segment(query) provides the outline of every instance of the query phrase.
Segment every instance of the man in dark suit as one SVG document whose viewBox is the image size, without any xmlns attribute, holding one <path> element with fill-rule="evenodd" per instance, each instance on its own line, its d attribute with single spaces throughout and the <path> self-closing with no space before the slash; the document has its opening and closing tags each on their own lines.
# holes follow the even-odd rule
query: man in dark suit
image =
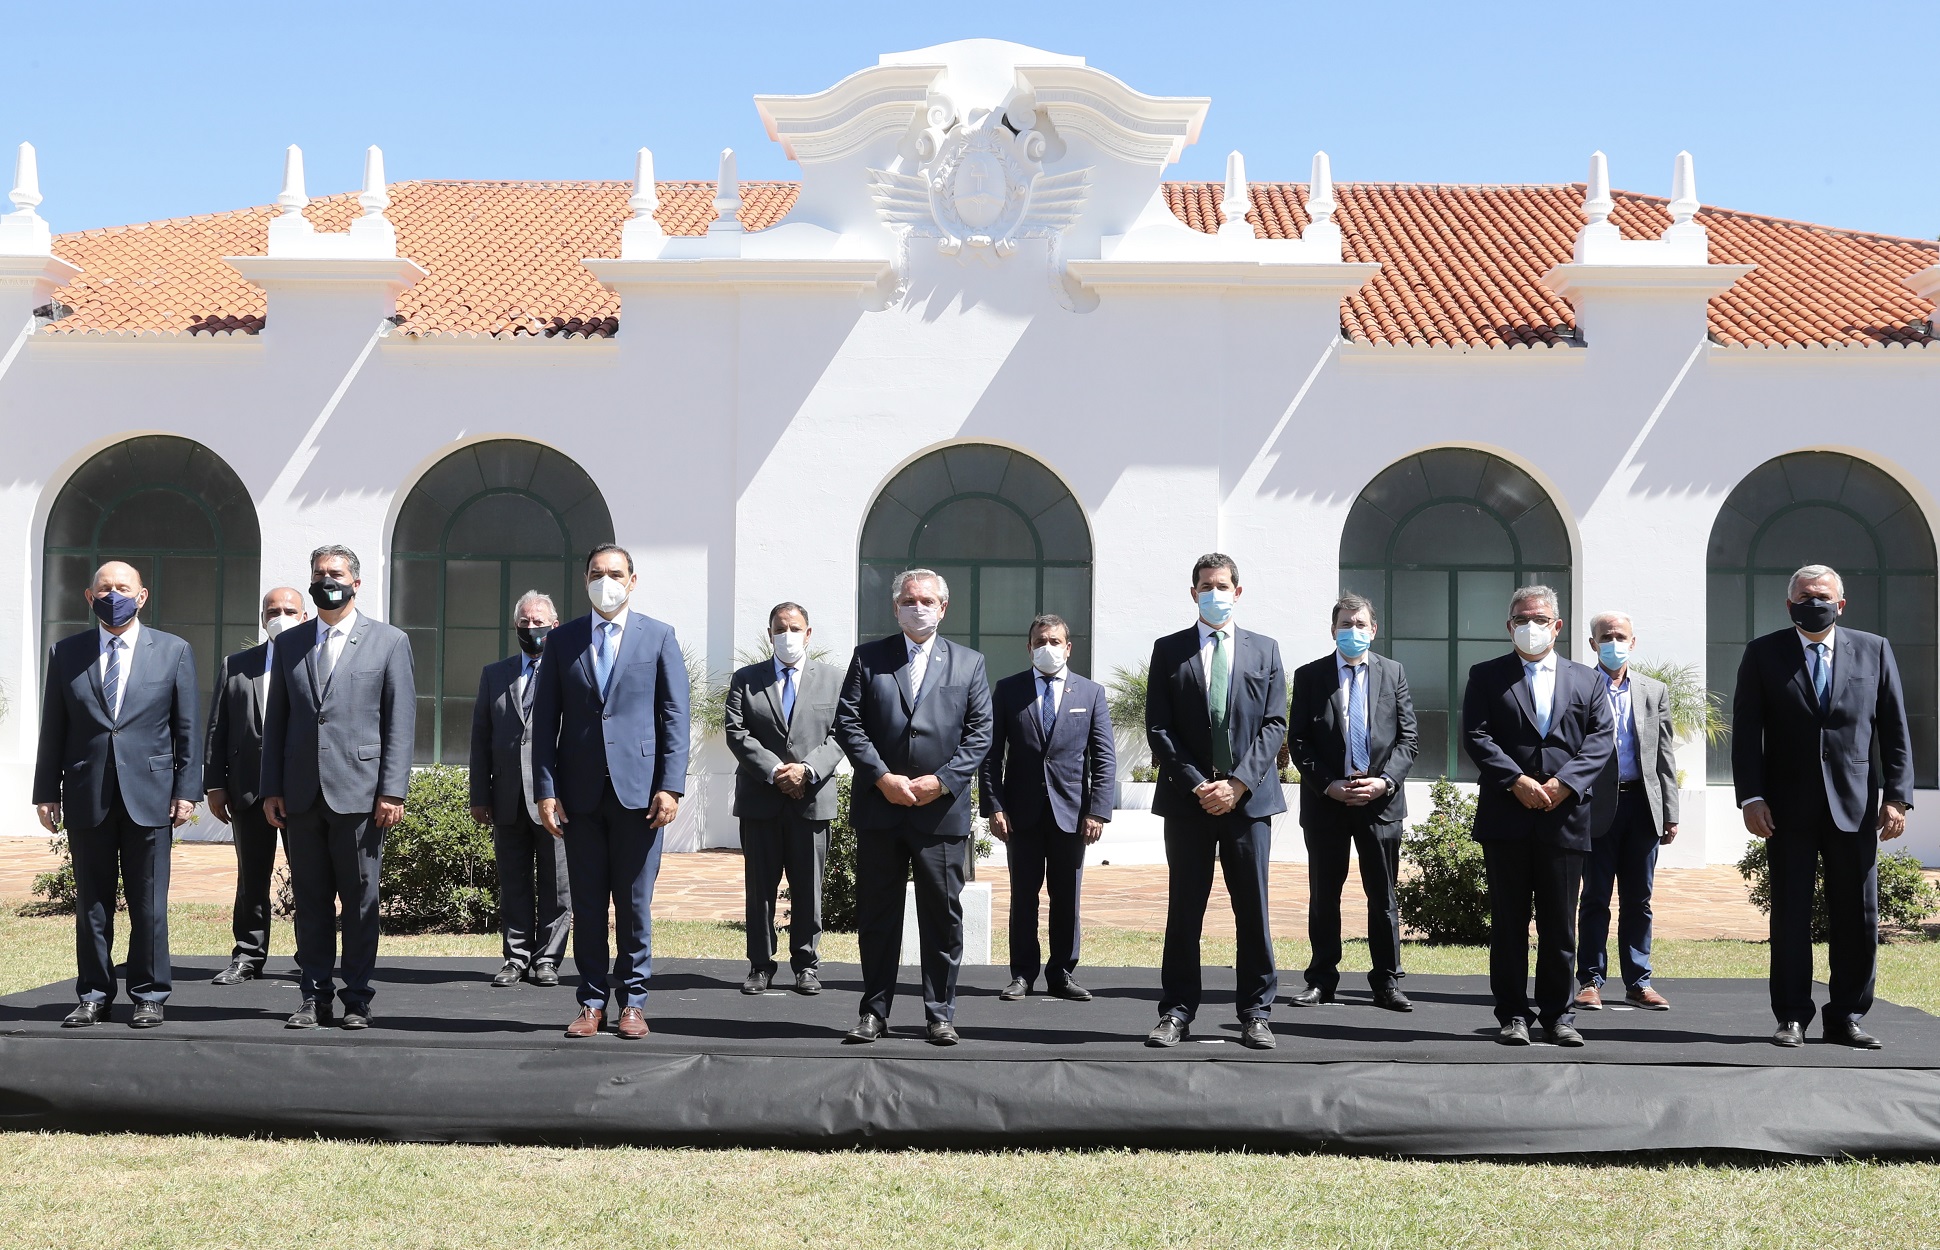
<svg viewBox="0 0 1940 1250">
<path fill-rule="evenodd" d="M 1276 762 L 1286 735 L 1287 692 L 1277 641 L 1231 625 L 1242 589 L 1234 560 L 1212 552 L 1195 561 L 1189 593 L 1199 614 L 1194 626 L 1156 640 L 1150 664 L 1146 719 L 1147 739 L 1159 771 L 1152 810 L 1163 818 L 1169 889 L 1159 1022 L 1147 1037 L 1148 1046 L 1174 1046 L 1185 1039 L 1202 999 L 1200 942 L 1216 859 L 1219 863 L 1234 910 L 1237 934 L 1236 1005 L 1242 1045 L 1263 1050 L 1276 1044 L 1268 1021 L 1278 982 L 1267 911 L 1272 817 L 1286 810 Z"/>
<path fill-rule="evenodd" d="M 610 543 L 594 547 L 586 563 L 586 589 L 595 611 L 556 628 L 544 642 L 531 723 L 534 785 L 541 823 L 553 836 L 563 838 L 569 867 L 580 1010 L 566 1030 L 569 1037 L 590 1037 L 602 1030 L 609 995 L 618 1007 L 615 1031 L 623 1038 L 640 1039 L 650 1032 L 644 1013 L 651 970 L 651 905 L 664 842 L 662 831 L 676 817 L 689 757 L 689 688 L 684 659 L 672 627 L 627 607 L 637 581 L 628 551 Z M 608 959 L 608 901 L 614 905 L 616 948 Z"/>
<path fill-rule="evenodd" d="M 1902 836 L 1915 782 L 1902 682 L 1891 644 L 1883 637 L 1836 625 L 1845 605 L 1842 578 L 1824 565 L 1805 565 L 1788 583 L 1788 612 L 1795 626 L 1749 642 L 1739 669 L 1732 713 L 1734 786 L 1748 831 L 1767 842 L 1770 860 L 1770 990 L 1779 1046 L 1796 1047 L 1813 1016 L 1811 921 L 1816 873 L 1822 870 L 1830 932 L 1829 999 L 1822 1018 L 1825 1040 L 1873 1050 L 1882 1044 L 1860 1025 L 1874 997 L 1877 950 L 1877 862 L 1879 842 Z"/>
<path fill-rule="evenodd" d="M 1576 910 L 1584 860 L 1590 848 L 1592 790 L 1612 752 L 1612 725 L 1605 685 L 1592 668 L 1561 657 L 1554 648 L 1563 628 L 1557 596 L 1548 586 L 1526 586 L 1512 593 L 1507 627 L 1515 650 L 1472 667 L 1462 701 L 1465 748 L 1479 772 L 1477 810 L 1471 834 L 1483 847 L 1491 913 L 1490 982 L 1503 1045 L 1530 1045 L 1530 1019 L 1538 1020 L 1553 1045 L 1583 1046 L 1571 1009 Z M 1537 935 L 1533 1006 L 1529 994 L 1528 930 L 1533 903 Z"/>
<path fill-rule="evenodd" d="M 1115 742 L 1104 687 L 1068 668 L 1072 646 L 1069 627 L 1061 617 L 1047 614 L 1034 618 L 1029 631 L 1033 667 L 999 681 L 993 691 L 993 742 L 982 769 L 981 804 L 994 836 L 1006 844 L 1011 887 L 1009 937 L 1011 979 L 999 998 L 1014 1001 L 1028 996 L 1041 969 L 1052 996 L 1087 1002 L 1093 996 L 1073 979 L 1080 952 L 1080 895 L 1086 849 L 1101 838 L 1115 799 Z M 1041 961 L 1038 937 L 1038 893 L 1047 886 L 1050 898 L 1050 959 Z"/>
<path fill-rule="evenodd" d="M 485 666 L 473 714 L 469 775 L 471 815 L 492 830 L 499 885 L 503 964 L 491 981 L 495 988 L 511 987 L 528 978 L 539 987 L 556 987 L 571 920 L 568 869 L 563 842 L 539 824 L 533 791 L 532 748 L 529 726 L 544 641 L 559 620 L 551 597 L 532 589 L 519 598 L 512 617 L 521 653 Z"/>
<path fill-rule="evenodd" d="M 846 1035 L 848 1042 L 870 1043 L 884 1035 L 896 986 L 904 916 L 904 883 L 913 873 L 928 1039 L 938 1045 L 955 1045 L 955 992 L 963 945 L 961 894 L 970 846 L 973 781 L 992 739 L 990 698 L 982 654 L 941 638 L 938 631 L 950 600 L 946 581 L 929 569 L 900 572 L 891 591 L 901 633 L 857 647 L 844 680 L 834 731 L 855 770 L 850 817 L 857 834 L 856 893 L 864 994 L 857 1026 Z"/>
<path fill-rule="evenodd" d="M 772 657 L 739 669 L 730 680 L 725 707 L 725 737 L 737 761 L 735 800 L 743 854 L 747 951 L 750 969 L 741 990 L 748 995 L 766 992 L 777 969 L 776 912 L 779 887 L 785 872 L 790 892 L 790 954 L 794 990 L 805 995 L 819 994 L 819 940 L 822 929 L 821 902 L 830 826 L 840 798 L 834 778 L 843 753 L 832 732 L 843 673 L 809 654 L 813 629 L 802 605 L 786 602 L 774 606 L 768 619 Z"/>
<path fill-rule="evenodd" d="M 1342 953 L 1341 900 L 1351 850 L 1357 854 L 1367 903 L 1367 927 L 1372 965 L 1368 978 L 1376 1007 L 1407 1013 L 1413 1006 L 1401 989 L 1400 923 L 1396 886 L 1406 807 L 1403 785 L 1418 750 L 1416 717 L 1402 664 L 1371 649 L 1378 627 L 1371 602 L 1358 594 L 1343 593 L 1331 611 L 1336 651 L 1295 671 L 1288 725 L 1290 751 L 1301 778 L 1300 821 L 1309 858 L 1309 930 L 1312 960 L 1305 974 L 1306 988 L 1290 1000 L 1297 1007 L 1334 1002 Z"/>
<path fill-rule="evenodd" d="M 133 1028 L 159 1027 L 172 986 L 167 910 L 172 830 L 189 820 L 202 790 L 199 744 L 195 731 L 196 681 L 192 651 L 184 640 L 141 625 L 137 616 L 149 596 L 136 569 L 112 560 L 98 569 L 85 596 L 100 624 L 53 644 L 47 664 L 33 791 L 39 821 L 52 834 L 66 828 L 76 884 L 77 1006 L 63 1021 L 65 1027 L 87 1027 L 107 1019 L 117 986 L 113 953 L 113 928 L 119 879 L 130 910 L 127 990 L 134 1003 Z"/>
<path fill-rule="evenodd" d="M 1669 1002 L 1651 985 L 1651 901 L 1658 848 L 1675 840 L 1679 819 L 1678 774 L 1669 690 L 1662 682 L 1629 667 L 1636 629 L 1627 614 L 1607 611 L 1591 619 L 1590 635 L 1597 652 L 1597 671 L 1609 702 L 1613 728 L 1613 751 L 1592 791 L 1592 846 L 1585 864 L 1579 920 L 1576 1009 L 1601 1010 L 1613 886 L 1620 900 L 1618 941 L 1626 1004 L 1645 1010 L 1669 1010 Z"/>
<path fill-rule="evenodd" d="M 310 595 L 319 617 L 287 630 L 275 640 L 264 722 L 261 790 L 265 816 L 283 832 L 295 908 L 296 942 L 302 1000 L 286 1027 L 313 1029 L 330 1022 L 338 941 L 337 905 L 342 904 L 342 1028 L 360 1031 L 371 1024 L 372 978 L 379 945 L 379 888 L 384 835 L 402 819 L 413 757 L 416 707 L 412 650 L 404 632 L 360 613 L 354 601 L 361 583 L 359 559 L 347 546 L 327 545 L 312 552 Z"/>
<path fill-rule="evenodd" d="M 204 782 L 210 815 L 230 826 L 237 865 L 237 882 L 232 908 L 232 956 L 230 965 L 211 980 L 214 985 L 232 985 L 260 977 L 267 958 L 271 908 L 270 894 L 278 833 L 263 814 L 260 786 L 263 717 L 266 709 L 272 643 L 285 629 L 309 619 L 300 591 L 280 586 L 264 595 L 261 615 L 266 641 L 225 657 L 214 688 L 204 756 Z"/>
</svg>

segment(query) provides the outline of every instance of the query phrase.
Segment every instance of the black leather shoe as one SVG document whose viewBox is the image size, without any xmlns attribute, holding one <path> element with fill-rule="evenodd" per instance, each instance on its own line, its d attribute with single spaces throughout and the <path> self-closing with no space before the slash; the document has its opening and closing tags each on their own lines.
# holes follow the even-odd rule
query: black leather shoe
<svg viewBox="0 0 1940 1250">
<path fill-rule="evenodd" d="M 372 1017 L 368 1007 L 360 1008 L 346 1008 L 342 1016 L 341 1027 L 345 1030 L 354 1031 L 370 1028 Z"/>
<path fill-rule="evenodd" d="M 1309 985 L 1301 992 L 1289 998 L 1291 1005 L 1298 1007 L 1311 1007 L 1335 1003 L 1336 999 L 1335 990 Z"/>
<path fill-rule="evenodd" d="M 857 1025 L 843 1036 L 845 1043 L 871 1043 L 887 1034 L 886 1020 L 872 1012 L 865 1011 L 861 1014 Z"/>
<path fill-rule="evenodd" d="M 1413 1006 L 1410 999 L 1396 987 L 1390 986 L 1373 991 L 1373 1005 L 1381 1009 L 1398 1012 L 1412 1012 Z"/>
<path fill-rule="evenodd" d="M 822 987 L 817 972 L 812 969 L 806 969 L 795 974 L 793 986 L 796 993 L 809 996 L 816 995 L 822 992 Z"/>
<path fill-rule="evenodd" d="M 107 1020 L 110 1014 L 110 1006 L 107 1002 L 83 1001 L 62 1020 L 62 1028 L 88 1027 Z"/>
<path fill-rule="evenodd" d="M 1581 1047 L 1585 1044 L 1585 1039 L 1572 1025 L 1558 1021 L 1544 1026 L 1547 1039 L 1553 1045 L 1572 1048 Z"/>
<path fill-rule="evenodd" d="M 954 1046 L 961 1040 L 951 1021 L 929 1021 L 927 1028 L 927 1036 L 931 1044 L 941 1046 Z"/>
<path fill-rule="evenodd" d="M 1278 1046 L 1267 1019 L 1256 1018 L 1242 1022 L 1239 1039 L 1242 1045 L 1254 1049 L 1272 1049 Z"/>
<path fill-rule="evenodd" d="M 230 965 L 212 978 L 212 985 L 225 986 L 243 983 L 257 978 L 260 970 L 246 959 L 238 957 L 233 959 Z"/>
<path fill-rule="evenodd" d="M 1824 1038 L 1827 1042 L 1845 1045 L 1856 1048 L 1874 1050 L 1882 1048 L 1882 1042 L 1876 1037 L 1864 1031 L 1856 1020 L 1827 1023 L 1824 1030 Z"/>
<path fill-rule="evenodd" d="M 1527 1021 L 1520 1017 L 1515 1017 L 1501 1027 L 1497 1038 L 1500 1044 L 1512 1046 L 1527 1046 L 1531 1044 L 1531 1039 Z"/>
<path fill-rule="evenodd" d="M 505 988 L 519 984 L 523 978 L 525 970 L 523 966 L 513 961 L 506 961 L 491 980 L 491 985 L 495 988 Z"/>
<path fill-rule="evenodd" d="M 329 1003 L 314 999 L 304 999 L 297 1010 L 286 1020 L 286 1027 L 292 1029 L 314 1029 L 331 1022 L 331 1011 Z"/>
<path fill-rule="evenodd" d="M 130 1023 L 131 1027 L 137 1029 L 148 1029 L 157 1027 L 164 1023 L 164 1008 L 161 1002 L 137 1001 Z"/>
<path fill-rule="evenodd" d="M 550 962 L 539 962 L 534 965 L 527 976 L 532 984 L 542 987 L 555 987 L 561 984 L 557 966 Z"/>
<path fill-rule="evenodd" d="M 741 992 L 746 995 L 759 995 L 767 992 L 772 982 L 772 972 L 764 970 L 751 970 L 745 979 L 741 987 Z"/>
<path fill-rule="evenodd" d="M 1772 1037 L 1773 1044 L 1787 1048 L 1803 1047 L 1804 1037 L 1802 1027 L 1798 1022 L 1788 1021 L 1781 1024 Z"/>
<path fill-rule="evenodd" d="M 1029 992 L 1029 984 L 1021 977 L 1013 977 L 999 995 L 1000 1000 L 1013 1001 L 1025 998 Z"/>
<path fill-rule="evenodd" d="M 1188 1025 L 1178 1017 L 1169 1012 L 1160 1016 L 1157 1026 L 1149 1033 L 1145 1044 L 1149 1047 L 1174 1047 L 1185 1040 L 1189 1032 Z"/>
<path fill-rule="evenodd" d="M 1087 1002 L 1093 999 L 1092 993 L 1071 979 L 1066 981 L 1049 985 L 1047 990 L 1052 996 L 1075 1002 Z"/>
</svg>

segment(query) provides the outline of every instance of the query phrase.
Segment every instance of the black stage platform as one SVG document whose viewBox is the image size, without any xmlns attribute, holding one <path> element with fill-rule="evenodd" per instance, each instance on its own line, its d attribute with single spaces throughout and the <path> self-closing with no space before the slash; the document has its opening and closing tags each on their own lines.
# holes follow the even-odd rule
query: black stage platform
<svg viewBox="0 0 1940 1250">
<path fill-rule="evenodd" d="M 0 1128 L 341 1135 L 382 1139 L 691 1145 L 996 1147 L 1074 1145 L 1326 1149 L 1430 1155 L 1507 1155 L 1723 1148 L 1808 1156 L 1940 1153 L 1940 1019 L 1882 1002 L 1866 1020 L 1888 1048 L 1863 1053 L 1817 1041 L 1792 1052 L 1773 1047 L 1763 982 L 1659 981 L 1675 1008 L 1667 1014 L 1618 1009 L 1579 1016 L 1587 1048 L 1497 1046 L 1484 977 L 1409 976 L 1410 1016 L 1374 1010 L 1363 986 L 1344 987 L 1340 1006 L 1275 1010 L 1276 1051 L 1242 1049 L 1229 1014 L 1231 970 L 1207 969 L 1211 1002 L 1188 1043 L 1166 1052 L 1141 1045 L 1156 1015 L 1156 969 L 1084 969 L 1095 1002 L 998 1001 L 1003 968 L 966 969 L 957 1014 L 964 1044 L 938 1049 L 921 1040 L 921 1005 L 908 968 L 889 1038 L 864 1047 L 840 1044 L 858 1009 L 859 973 L 852 964 L 825 967 L 822 996 L 739 994 L 744 964 L 670 959 L 657 963 L 648 1040 L 563 1038 L 575 1007 L 571 987 L 491 989 L 496 960 L 420 959 L 381 965 L 371 1031 L 283 1029 L 297 994 L 287 978 L 221 989 L 208 984 L 223 959 L 179 960 L 165 1027 L 142 1033 L 128 1028 L 125 1001 L 109 1025 L 62 1031 L 71 982 L 0 999 Z"/>
</svg>

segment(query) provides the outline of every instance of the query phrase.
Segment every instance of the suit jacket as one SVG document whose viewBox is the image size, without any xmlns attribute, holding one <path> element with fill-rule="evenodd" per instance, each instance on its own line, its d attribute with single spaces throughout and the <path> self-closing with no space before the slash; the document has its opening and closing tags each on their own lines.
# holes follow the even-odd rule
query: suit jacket
<svg viewBox="0 0 1940 1250">
<path fill-rule="evenodd" d="M 1065 833 L 1077 833 L 1085 816 L 1110 821 L 1115 803 L 1115 741 L 1104 688 L 1090 679 L 1066 669 L 1062 699 L 1048 737 L 1043 729 L 1036 669 L 1032 668 L 998 681 L 993 691 L 993 741 L 982 768 L 981 803 L 985 817 L 1004 811 L 1015 826 L 1029 829 L 1048 819 Z"/>
<path fill-rule="evenodd" d="M 261 800 L 260 778 L 265 705 L 263 688 L 271 651 L 268 641 L 232 654 L 224 659 L 215 683 L 208 721 L 203 782 L 206 790 L 224 790 L 232 810 L 245 810 Z"/>
<path fill-rule="evenodd" d="M 1739 803 L 1762 797 L 1770 806 L 1782 837 L 1787 814 L 1812 809 L 1821 791 L 1839 830 L 1866 834 L 1875 831 L 1882 787 L 1885 799 L 1910 805 L 1915 784 L 1903 686 L 1889 640 L 1841 625 L 1835 630 L 1829 712 L 1820 714 L 1800 636 L 1790 627 L 1748 643 L 1738 673 L 1732 722 L 1734 783 Z"/>
<path fill-rule="evenodd" d="M 607 691 L 597 688 L 592 613 L 557 626 L 545 639 L 532 717 L 534 799 L 558 798 L 569 812 L 591 811 L 599 805 L 608 778 L 624 808 L 646 810 L 655 792 L 684 794 L 689 752 L 689 685 L 685 662 L 673 627 L 629 609 Z"/>
<path fill-rule="evenodd" d="M 67 637 L 49 649 L 33 790 L 33 803 L 63 803 L 63 822 L 70 828 L 95 828 L 106 821 L 117 789 L 129 819 L 150 829 L 171 825 L 173 800 L 199 801 L 203 797 L 200 746 L 195 730 L 196 680 L 192 650 L 184 640 L 143 624 L 132 647 L 118 718 L 109 718 L 99 664 L 102 651 L 97 626 Z"/>
<path fill-rule="evenodd" d="M 1466 750 L 1479 771 L 1479 790 L 1473 835 L 1478 841 L 1536 839 L 1568 849 L 1588 851 L 1592 837 L 1591 814 L 1595 788 L 1613 751 L 1613 728 L 1604 681 L 1594 668 L 1557 656 L 1551 720 L 1547 734 L 1537 733 L 1534 706 L 1520 655 L 1512 651 L 1472 667 L 1463 699 L 1463 729 Z M 1570 793 L 1553 811 L 1527 809 L 1509 791 L 1517 775 L 1527 775 L 1539 783 L 1558 778 Z"/>
<path fill-rule="evenodd" d="M 835 666 L 810 658 L 800 664 L 792 719 L 784 721 L 781 709 L 782 683 L 776 679 L 772 658 L 745 666 L 731 676 L 726 701 L 724 734 L 737 763 L 734 813 L 743 818 L 772 819 L 791 813 L 810 820 L 832 820 L 837 813 L 839 794 L 833 777 L 844 755 L 833 730 L 844 674 Z M 810 777 L 802 799 L 788 799 L 776 788 L 772 776 L 779 764 L 806 763 Z"/>
<path fill-rule="evenodd" d="M 1661 682 L 1632 668 L 1629 672 L 1631 718 L 1634 724 L 1640 771 L 1655 830 L 1661 837 L 1666 825 L 1679 823 L 1679 795 L 1674 731 L 1668 688 Z M 1614 716 L 1611 756 L 1593 788 L 1592 831 L 1600 835 L 1616 818 L 1620 766 L 1615 747 Z M 1608 677 L 1598 668 L 1597 673 L 1607 697 Z"/>
<path fill-rule="evenodd" d="M 835 736 L 855 769 L 849 818 L 856 829 L 910 827 L 950 838 L 967 838 L 972 830 L 972 783 L 992 741 L 991 704 L 983 654 L 936 636 L 920 693 L 910 691 L 908 646 L 901 633 L 856 647 L 844 681 L 835 721 Z M 903 807 L 890 803 L 875 786 L 882 777 L 893 773 L 911 778 L 934 774 L 946 793 L 923 807 Z"/>
<path fill-rule="evenodd" d="M 518 686 L 524 664 L 523 653 L 484 666 L 473 714 L 469 768 L 470 806 L 491 808 L 495 825 L 516 826 L 521 811 L 536 822 L 538 818 L 533 792 L 532 753 L 526 711 Z M 532 694 L 536 696 L 536 674 Z"/>
<path fill-rule="evenodd" d="M 334 813 L 351 814 L 371 811 L 379 795 L 401 800 L 407 796 L 414 748 L 416 702 L 411 646 L 404 632 L 360 612 L 325 686 L 319 684 L 316 648 L 323 625 L 319 618 L 290 627 L 273 642 L 273 673 L 264 717 L 261 794 L 281 797 L 289 813 L 307 812 L 320 798 Z"/>
<path fill-rule="evenodd" d="M 1417 723 L 1403 665 L 1393 659 L 1370 651 L 1367 655 L 1368 773 L 1393 782 L 1393 793 L 1356 808 L 1326 797 L 1326 790 L 1334 781 L 1346 779 L 1346 708 L 1341 698 L 1337 651 L 1295 670 L 1288 722 L 1290 754 L 1301 775 L 1300 825 L 1306 830 L 1347 832 L 1374 825 L 1386 836 L 1399 837 L 1407 812 L 1403 785 L 1418 755 Z"/>
<path fill-rule="evenodd" d="M 1207 679 L 1196 625 L 1156 640 L 1151 660 L 1146 711 L 1147 739 L 1159 771 L 1152 810 L 1161 817 L 1197 815 L 1202 811 L 1192 790 L 1214 774 Z M 1244 629 L 1235 629 L 1228 695 L 1228 725 L 1235 760 L 1230 774 L 1249 788 L 1238 810 L 1255 820 L 1284 812 L 1287 806 L 1278 779 L 1278 756 L 1287 730 L 1285 678 L 1276 640 Z"/>
</svg>

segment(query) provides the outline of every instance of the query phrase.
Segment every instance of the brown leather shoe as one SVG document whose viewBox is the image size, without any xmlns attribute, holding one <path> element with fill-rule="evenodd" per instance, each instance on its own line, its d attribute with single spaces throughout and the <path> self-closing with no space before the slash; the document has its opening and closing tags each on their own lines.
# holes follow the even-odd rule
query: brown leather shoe
<svg viewBox="0 0 1940 1250">
<path fill-rule="evenodd" d="M 642 1009 L 635 1007 L 627 1007 L 621 1011 L 616 1026 L 616 1031 L 622 1038 L 637 1039 L 647 1036 L 650 1031 Z"/>
<path fill-rule="evenodd" d="M 590 1037 L 598 1034 L 604 1025 L 604 1013 L 601 1009 L 583 1005 L 579 1014 L 569 1025 L 566 1030 L 566 1037 Z"/>
<path fill-rule="evenodd" d="M 1603 1004 L 1597 985 L 1591 984 L 1582 987 L 1574 997 L 1571 1005 L 1578 1010 L 1602 1010 Z"/>
<path fill-rule="evenodd" d="M 1658 1011 L 1668 1010 L 1670 1006 L 1666 998 L 1649 986 L 1639 986 L 1628 989 L 1625 996 L 1626 1003 L 1644 1009 Z"/>
</svg>

